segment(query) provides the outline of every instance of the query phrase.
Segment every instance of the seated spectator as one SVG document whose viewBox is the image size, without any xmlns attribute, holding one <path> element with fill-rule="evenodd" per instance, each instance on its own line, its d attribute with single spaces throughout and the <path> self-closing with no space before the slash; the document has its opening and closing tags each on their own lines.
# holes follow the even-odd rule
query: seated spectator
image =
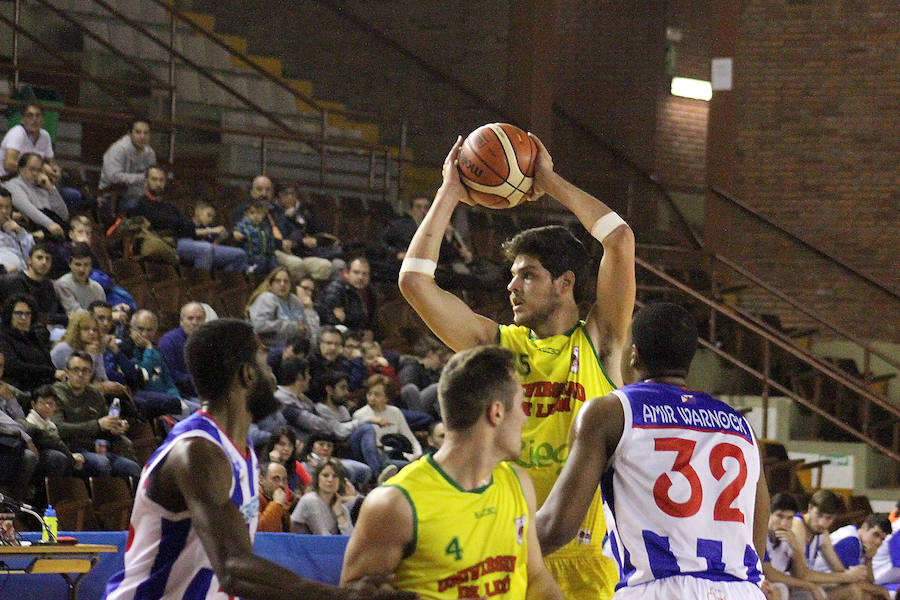
<svg viewBox="0 0 900 600">
<path fill-rule="evenodd" d="M 8 274 L 12 274 L 25 271 L 27 267 L 27 257 L 34 244 L 34 237 L 22 228 L 12 217 L 12 196 L 6 188 L 0 187 L 0 263 Z"/>
<path fill-rule="evenodd" d="M 64 235 L 63 225 L 68 221 L 69 213 L 66 204 L 55 187 L 43 171 L 43 160 L 39 155 L 32 153 L 23 153 L 18 160 L 19 170 L 16 177 L 6 182 L 5 186 L 11 193 L 13 206 L 31 225 L 25 228 L 32 230 L 39 228 L 56 238 L 62 239 Z"/>
<path fill-rule="evenodd" d="M 289 337 L 281 356 L 282 360 L 290 357 L 294 357 L 306 359 L 309 355 L 311 346 L 308 336 L 304 334 L 296 333 Z"/>
<path fill-rule="evenodd" d="M 874 576 L 871 570 L 873 558 L 887 536 L 891 534 L 891 524 L 885 515 L 869 514 L 860 527 L 850 524 L 833 531 L 829 536 L 834 552 L 843 568 L 848 569 L 861 564 L 869 571 L 865 579 L 855 584 L 840 586 L 829 590 L 829 597 L 868 597 L 890 599 L 890 595 L 885 588 L 874 583 Z M 825 553 L 821 553 L 813 566 L 814 570 L 825 573 L 834 572 L 825 557 Z"/>
<path fill-rule="evenodd" d="M 79 472 L 84 468 L 84 455 L 80 453 L 72 453 L 60 437 L 58 428 L 53 419 L 57 406 L 57 397 L 52 385 L 43 385 L 35 390 L 31 409 L 26 418 L 26 428 L 31 436 L 40 457 L 39 463 L 40 467 L 39 471 L 42 475 L 54 477 L 61 477 L 70 475 L 73 470 Z"/>
<path fill-rule="evenodd" d="M 290 532 L 290 513 L 296 501 L 296 498 L 287 483 L 287 472 L 282 464 L 278 462 L 264 460 L 259 462 L 259 514 L 257 530 L 263 532 Z"/>
<path fill-rule="evenodd" d="M 444 442 L 446 430 L 442 421 L 435 421 L 429 429 L 426 441 L 427 445 L 423 450 L 425 454 L 432 454 L 441 448 Z"/>
<path fill-rule="evenodd" d="M 304 306 L 303 302 L 293 293 L 290 275 L 285 267 L 277 267 L 264 279 L 248 299 L 247 310 L 252 327 L 271 351 L 280 352 L 286 344 L 289 338 L 298 333 L 307 336 L 313 344 L 318 338 L 320 328 L 318 313 L 310 306 Z"/>
<path fill-rule="evenodd" d="M 107 377 L 101 354 L 99 325 L 89 312 L 75 314 L 70 318 L 68 326 L 64 335 L 53 347 L 50 354 L 53 365 L 60 370 L 64 370 L 72 353 L 77 350 L 90 354 L 94 363 L 93 381 L 106 381 Z"/>
<path fill-rule="evenodd" d="M 279 406 L 278 410 L 257 422 L 251 430 L 251 438 L 255 446 L 267 442 L 274 431 L 284 428 L 291 428 L 299 439 L 305 440 L 311 433 L 326 433 L 330 431 L 329 423 L 317 416 L 314 411 L 314 404 L 305 394 L 309 382 L 308 365 L 306 360 L 294 357 L 283 360 L 279 367 L 277 378 L 278 386 L 274 394 Z"/>
<path fill-rule="evenodd" d="M 89 305 L 89 313 L 97 322 L 100 336 L 101 356 L 105 372 L 108 380 L 128 387 L 132 394 L 141 416 L 148 420 L 163 415 L 181 415 L 183 411 L 180 397 L 143 389 L 149 372 L 145 378 L 144 371 L 120 347 L 120 341 L 112 330 L 116 322 L 115 312 L 107 302 L 98 301 Z"/>
<path fill-rule="evenodd" d="M 440 411 L 437 399 L 437 385 L 443 364 L 442 353 L 448 350 L 438 340 L 428 334 L 420 338 L 414 346 L 412 355 L 401 356 L 399 363 L 398 379 L 400 383 L 400 402 L 402 406 L 428 414 L 436 418 L 440 416 Z"/>
<path fill-rule="evenodd" d="M 252 181 L 249 193 L 249 202 L 242 203 L 235 208 L 232 215 L 233 222 L 237 223 L 244 217 L 249 206 L 254 204 L 260 208 L 265 226 L 276 241 L 273 253 L 278 265 L 287 268 L 294 280 L 298 281 L 303 277 L 309 275 L 322 280 L 328 280 L 332 271 L 332 262 L 317 257 L 299 256 L 295 255 L 295 251 L 303 252 L 289 235 L 294 227 L 283 219 L 276 221 L 275 217 L 282 215 L 280 206 L 274 202 L 274 189 L 271 179 L 264 175 L 257 175 Z M 281 229 L 282 226 L 287 227 L 286 231 Z"/>
<path fill-rule="evenodd" d="M 372 375 L 367 379 L 365 384 L 367 405 L 358 409 L 353 414 L 353 419 L 364 420 L 370 420 L 376 417 L 386 420 L 390 424 L 376 426 L 376 442 L 379 448 L 385 451 L 385 435 L 399 435 L 409 442 L 410 451 L 394 452 L 393 457 L 389 458 L 390 462 L 401 468 L 410 462 L 422 456 L 422 449 L 420 443 L 412 432 L 401 410 L 394 406 L 389 405 L 386 391 L 391 381 L 383 375 Z"/>
<path fill-rule="evenodd" d="M 803 549 L 790 527 L 794 517 L 799 511 L 799 507 L 794 497 L 786 493 L 779 493 L 771 498 L 765 556 L 762 560 L 762 567 L 769 591 L 764 587 L 767 597 L 776 600 L 789 600 L 791 592 L 805 591 L 815 600 L 825 600 L 825 596 L 819 586 L 806 580 L 805 576 L 808 568 L 804 560 L 794 560 L 794 556 L 800 557 Z"/>
<path fill-rule="evenodd" d="M 93 224 L 86 215 L 75 215 L 69 221 L 69 227 L 67 233 L 67 240 L 53 245 L 53 265 L 51 271 L 51 277 L 55 279 L 60 277 L 67 272 L 71 261 L 71 252 L 72 244 L 80 242 L 86 244 L 90 247 L 93 230 Z M 91 248 L 92 265 L 99 265 L 99 261 Z"/>
<path fill-rule="evenodd" d="M 362 362 L 366 370 L 366 376 L 370 376 L 376 374 L 380 374 L 384 375 L 390 379 L 398 390 L 400 385 L 396 372 L 384 356 L 380 344 L 374 341 L 362 341 L 360 345 L 361 355 L 357 360 Z"/>
<path fill-rule="evenodd" d="M 807 566 L 803 579 L 820 586 L 824 584 L 831 585 L 836 584 L 843 588 L 842 594 L 851 594 L 845 597 L 856 597 L 861 592 L 859 584 L 865 581 L 870 573 L 866 565 L 857 565 L 845 569 L 835 552 L 828 533 L 836 515 L 844 511 L 844 503 L 838 495 L 828 489 L 820 489 L 810 497 L 807 513 L 794 516 L 791 527 L 793 534 L 803 548 Z M 824 558 L 831 572 L 818 571 L 815 567 L 820 555 Z"/>
<path fill-rule="evenodd" d="M 269 203 L 269 213 L 284 238 L 291 241 L 291 254 L 301 259 L 305 275 L 319 281 L 326 281 L 330 279 L 336 262 L 343 267 L 343 261 L 338 259 L 342 251 L 337 238 L 330 234 L 325 233 L 321 223 L 315 217 L 309 205 L 301 204 L 295 186 L 286 186 L 279 189 L 275 202 Z M 320 246 L 319 237 L 325 242 Z"/>
<path fill-rule="evenodd" d="M 261 455 L 263 459 L 267 459 L 281 464 L 286 468 L 288 486 L 295 493 L 302 494 L 305 489 L 312 481 L 310 474 L 304 468 L 298 457 L 301 453 L 298 449 L 298 440 L 292 428 L 284 427 L 274 431 L 269 441 L 265 446 Z"/>
<path fill-rule="evenodd" d="M 291 531 L 295 533 L 321 535 L 349 535 L 354 528 L 350 517 L 350 507 L 357 497 L 343 495 L 346 481 L 343 468 L 339 460 L 331 458 L 320 462 L 312 473 L 312 490 L 301 497 L 291 516 Z"/>
<path fill-rule="evenodd" d="M 382 474 L 388 465 L 384 462 L 378 450 L 375 426 L 387 426 L 391 423 L 386 419 L 377 416 L 360 420 L 351 418 L 347 406 L 349 391 L 347 375 L 341 372 L 331 371 L 325 375 L 323 379 L 326 395 L 323 402 L 316 404 L 315 410 L 318 415 L 330 421 L 336 439 L 347 442 L 356 464 L 364 464 L 368 467 L 369 475 L 383 480 Z M 354 482 L 355 486 L 370 480 L 370 478 L 363 479 L 363 474 L 357 474 L 360 483 Z M 391 470 L 387 476 L 395 474 L 397 469 L 391 465 Z M 351 465 L 350 473 L 356 465 Z"/>
<path fill-rule="evenodd" d="M 25 106 L 21 118 L 21 123 L 10 128 L 0 142 L 0 156 L 3 160 L 0 164 L 0 178 L 17 173 L 18 168 L 18 161 L 22 154 L 33 153 L 45 160 L 53 158 L 52 140 L 48 132 L 43 128 L 44 120 L 44 113 L 43 106 L 38 103 L 32 102 Z"/>
<path fill-rule="evenodd" d="M 0 381 L 0 490 L 18 500 L 23 501 L 30 497 L 29 486 L 33 474 L 38 464 L 39 451 L 34 445 L 32 436 L 27 432 L 27 422 L 17 396 L 20 391 Z M 3 374 L 4 356 L 0 353 L 0 378 Z"/>
<path fill-rule="evenodd" d="M 47 345 L 45 328 L 32 325 L 32 319 L 37 310 L 34 299 L 29 296 L 20 294 L 11 296 L 4 306 L 2 317 L 2 329 L 0 329 L 0 348 L 5 357 L 5 378 L 13 385 L 25 391 L 30 391 L 43 384 L 50 383 L 65 376 L 65 371 L 57 370 L 53 365 Z"/>
<path fill-rule="evenodd" d="M 63 172 L 61 167 L 55 158 L 46 158 L 45 156 L 43 171 L 49 182 L 57 191 L 63 199 L 70 213 L 74 210 L 80 210 L 93 209 L 96 204 L 95 200 L 85 197 L 79 189 L 62 185 L 63 176 Z"/>
<path fill-rule="evenodd" d="M 185 417 L 199 408 L 199 404 L 193 401 L 184 399 L 180 393 L 161 353 L 153 344 L 158 328 L 158 319 L 154 313 L 145 309 L 140 309 L 133 314 L 130 322 L 129 337 L 120 344 L 121 349 L 146 375 L 143 389 L 179 399 L 181 410 L 180 417 Z"/>
<path fill-rule="evenodd" d="M 352 330 L 370 330 L 375 339 L 381 339 L 377 314 L 377 301 L 375 291 L 369 280 L 370 268 L 368 260 L 360 256 L 351 261 L 348 269 L 343 272 L 341 278 L 331 281 L 319 295 L 317 306 L 322 324 L 339 325 Z"/>
<path fill-rule="evenodd" d="M 340 331 L 332 326 L 323 326 L 320 332 L 317 351 L 310 355 L 309 362 L 311 380 L 308 395 L 315 401 L 322 401 L 325 396 L 323 377 L 328 371 L 338 371 L 347 374 L 351 392 L 361 388 L 365 378 L 365 371 L 361 364 L 347 359 L 342 353 L 343 337 Z"/>
<path fill-rule="evenodd" d="M 52 280 L 47 276 L 50 272 L 52 263 L 52 256 L 46 244 L 38 241 L 30 250 L 25 271 L 0 277 L 0 295 L 4 301 L 11 296 L 22 294 L 29 295 L 35 300 L 38 312 L 33 320 L 36 324 L 65 326 L 68 318 L 59 301 Z"/>
<path fill-rule="evenodd" d="M 233 235 L 235 239 L 243 244 L 243 248 L 247 255 L 248 272 L 266 274 L 272 271 L 277 265 L 275 254 L 276 250 L 281 244 L 275 237 L 271 226 L 265 219 L 266 214 L 263 204 L 259 202 L 253 202 L 248 204 L 243 217 L 235 225 Z"/>
<path fill-rule="evenodd" d="M 108 414 L 108 407 L 101 393 L 89 385 L 93 370 L 93 360 L 89 354 L 76 350 L 70 357 L 66 369 L 67 380 L 55 383 L 53 387 L 59 401 L 59 409 L 53 418 L 62 439 L 71 450 L 83 454 L 85 461 L 84 473 L 88 476 L 107 476 L 114 475 L 139 478 L 141 469 L 137 462 L 130 439 L 125 434 L 129 426 L 126 420 Z M 108 442 L 108 447 L 97 443 L 98 439 Z"/>
<path fill-rule="evenodd" d="M 54 283 L 54 288 L 64 310 L 70 315 L 77 312 L 86 311 L 89 305 L 95 301 L 106 301 L 106 295 L 101 285 L 89 277 L 93 266 L 92 252 L 87 244 L 80 242 L 72 244 L 69 266 L 69 273 L 57 279 Z"/>
<path fill-rule="evenodd" d="M 897 506 L 891 513 L 889 518 L 894 517 L 891 521 L 892 531 L 878 550 L 872 560 L 872 566 L 875 584 L 887 586 L 896 589 L 900 582 L 900 535 L 896 532 L 900 531 L 900 520 L 897 516 L 900 503 L 898 501 Z"/>
<path fill-rule="evenodd" d="M 124 197 L 139 196 L 144 186 L 144 175 L 149 167 L 156 164 L 156 156 L 154 151 L 150 146 L 150 122 L 146 118 L 136 117 L 129 124 L 128 133 L 111 145 L 103 155 L 102 167 L 99 185 L 101 192 L 107 190 L 115 185 L 124 185 L 126 189 Z"/>
<path fill-rule="evenodd" d="M 165 333 L 159 340 L 159 349 L 181 395 L 185 397 L 196 397 L 191 377 L 187 369 L 184 356 L 184 349 L 188 336 L 196 329 L 205 322 L 206 313 L 201 304 L 197 302 L 190 302 L 181 307 L 180 314 L 180 326 Z"/>
<path fill-rule="evenodd" d="M 190 264 L 196 269 L 209 270 L 214 267 L 242 273 L 246 267 L 247 254 L 241 249 L 215 243 L 225 231 L 224 227 L 211 227 L 212 219 L 202 225 L 198 221 L 206 221 L 210 213 L 214 217 L 215 211 L 209 204 L 203 203 L 204 208 L 196 207 L 194 220 L 188 219 L 176 205 L 165 198 L 166 174 L 162 168 L 153 166 L 146 170 L 145 182 L 143 193 L 126 201 L 124 208 L 127 216 L 140 216 L 146 218 L 153 230 L 159 234 L 170 234 L 176 238 L 176 252 L 180 261 Z"/>
<path fill-rule="evenodd" d="M 333 457 L 338 459 L 344 468 L 348 481 L 355 489 L 368 483 L 372 478 L 372 469 L 364 463 L 347 458 L 334 457 L 335 436 L 328 434 L 313 434 L 307 440 L 308 452 L 303 466 L 310 472 L 322 461 Z"/>
</svg>

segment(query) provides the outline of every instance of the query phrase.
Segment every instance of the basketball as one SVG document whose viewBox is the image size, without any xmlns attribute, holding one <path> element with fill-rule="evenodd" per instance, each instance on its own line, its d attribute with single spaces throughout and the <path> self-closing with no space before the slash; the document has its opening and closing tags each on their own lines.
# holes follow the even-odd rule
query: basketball
<svg viewBox="0 0 900 600">
<path fill-rule="evenodd" d="M 462 183 L 467 187 L 472 200 L 479 205 L 494 209 L 505 209 L 514 207 L 524 200 L 533 183 L 535 162 L 538 150 L 535 142 L 521 129 L 513 125 L 504 123 L 492 123 L 477 128 L 465 139 L 458 156 L 458 167 Z"/>
</svg>

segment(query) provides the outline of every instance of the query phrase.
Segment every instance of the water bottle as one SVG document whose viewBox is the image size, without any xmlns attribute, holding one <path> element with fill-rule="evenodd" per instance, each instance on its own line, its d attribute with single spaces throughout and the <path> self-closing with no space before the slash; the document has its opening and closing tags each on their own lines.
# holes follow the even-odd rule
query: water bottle
<svg viewBox="0 0 900 600">
<path fill-rule="evenodd" d="M 42 534 L 41 538 L 43 542 L 55 541 L 57 537 L 58 520 L 56 512 L 52 505 L 48 505 L 43 515 L 43 519 L 45 526 L 42 530 Z M 51 541 L 49 533 L 52 533 L 52 539 Z"/>
<path fill-rule="evenodd" d="M 121 404 L 120 399 L 117 397 L 115 397 L 110 405 L 109 412 L 109 416 L 119 418 L 121 414 Z"/>
</svg>

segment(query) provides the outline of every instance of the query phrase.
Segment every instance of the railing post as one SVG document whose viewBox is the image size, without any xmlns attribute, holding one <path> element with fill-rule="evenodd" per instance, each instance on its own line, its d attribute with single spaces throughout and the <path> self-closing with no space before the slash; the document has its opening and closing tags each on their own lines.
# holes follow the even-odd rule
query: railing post
<svg viewBox="0 0 900 600">
<path fill-rule="evenodd" d="M 327 135 L 328 110 L 323 108 L 322 113 L 321 129 L 320 158 L 319 180 L 320 184 L 324 186 L 325 182 L 326 166 L 326 155 L 327 151 L 326 147 Z"/>
<path fill-rule="evenodd" d="M 370 152 L 369 159 L 369 176 L 368 183 L 369 191 L 374 197 L 375 185 L 375 179 L 376 157 L 376 151 L 374 146 Z"/>
<path fill-rule="evenodd" d="M 710 254 L 710 261 L 711 297 L 718 302 L 718 285 L 716 276 L 717 272 L 717 262 L 715 254 Z M 714 346 L 716 343 L 716 335 L 717 311 L 712 307 L 710 310 L 709 329 L 710 341 Z"/>
<path fill-rule="evenodd" d="M 168 159 L 170 165 L 174 166 L 175 143 L 176 129 L 174 124 L 176 117 L 175 76 L 175 61 L 174 50 L 177 30 L 177 25 L 175 15 L 169 10 L 169 49 L 168 82 L 170 87 L 169 94 L 169 119 L 173 124 L 170 129 L 169 138 Z"/>
<path fill-rule="evenodd" d="M 399 211 L 401 210 L 400 199 L 403 188 L 405 184 L 404 175 L 404 161 L 406 156 L 408 129 L 408 121 L 404 118 L 401 122 L 401 126 L 399 150 L 397 159 L 398 171 L 398 175 L 397 179 L 398 185 L 398 194 L 394 208 Z"/>
<path fill-rule="evenodd" d="M 763 345 L 763 372 L 762 405 L 762 436 L 768 439 L 768 417 L 769 395 L 769 386 L 771 354 L 770 344 L 768 340 L 764 340 Z"/>
<path fill-rule="evenodd" d="M 267 171 L 267 137 L 264 135 L 261 136 L 260 155 L 260 174 L 265 175 Z"/>
<path fill-rule="evenodd" d="M 390 173 L 390 167 L 391 163 L 390 156 L 390 151 L 387 147 L 385 149 L 384 173 L 383 180 L 383 191 L 382 200 L 385 201 L 389 198 Z"/>
<path fill-rule="evenodd" d="M 14 75 L 13 84 L 13 89 L 18 91 L 19 83 L 18 52 L 19 39 L 18 30 L 20 10 L 20 0 L 14 0 L 13 11 L 13 20 L 16 27 L 13 28 L 13 38 L 12 59 Z"/>
</svg>

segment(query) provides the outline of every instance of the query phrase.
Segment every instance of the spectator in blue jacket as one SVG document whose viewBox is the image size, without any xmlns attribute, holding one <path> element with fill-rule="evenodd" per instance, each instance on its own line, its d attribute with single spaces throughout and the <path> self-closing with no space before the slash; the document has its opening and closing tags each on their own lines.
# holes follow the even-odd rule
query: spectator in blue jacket
<svg viewBox="0 0 900 600">
<path fill-rule="evenodd" d="M 186 397 L 196 397 L 191 377 L 187 369 L 184 356 L 184 348 L 188 337 L 194 330 L 205 322 L 206 313 L 202 305 L 197 302 L 190 302 L 181 307 L 180 314 L 180 326 L 165 333 L 159 340 L 159 349 L 162 354 L 169 371 L 182 395 Z"/>
</svg>

